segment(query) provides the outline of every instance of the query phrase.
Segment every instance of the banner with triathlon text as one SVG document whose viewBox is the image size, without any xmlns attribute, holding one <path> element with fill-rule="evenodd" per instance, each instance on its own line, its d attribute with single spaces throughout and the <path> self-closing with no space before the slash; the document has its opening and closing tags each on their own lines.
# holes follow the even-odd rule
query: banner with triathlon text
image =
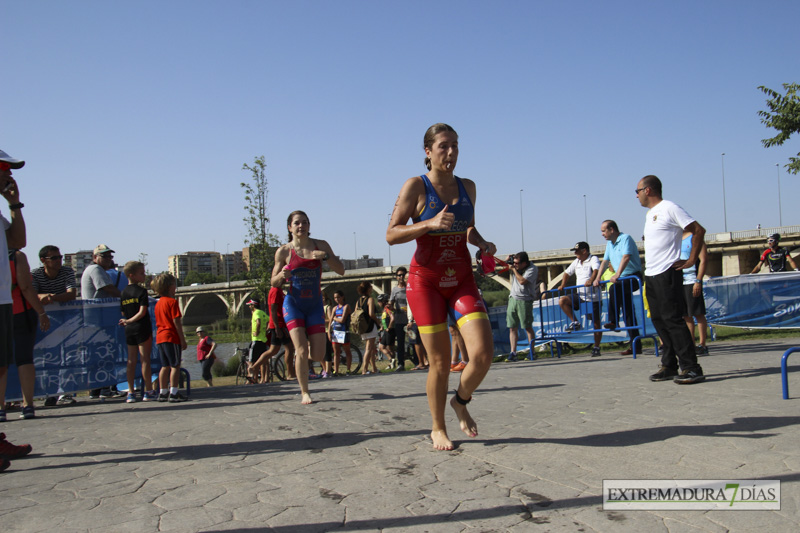
<svg viewBox="0 0 800 533">
<path fill-rule="evenodd" d="M 714 278 L 704 281 L 704 291 L 707 321 L 714 325 L 754 328 L 800 328 L 800 272 L 776 273 L 733 276 Z"/>
<path fill-rule="evenodd" d="M 51 326 L 46 333 L 38 329 L 34 353 L 34 364 L 36 371 L 35 396 L 48 396 L 105 387 L 126 381 L 127 350 L 124 327 L 118 325 L 121 316 L 119 299 L 110 299 L 81 300 L 49 305 L 45 307 Z M 13 364 L 10 368 L 6 396 L 7 400 L 20 399 L 21 393 L 16 368 Z M 154 341 L 151 359 L 154 372 L 161 367 L 157 349 Z M 155 326 L 154 312 L 155 299 L 150 299 L 151 323 Z M 137 377 L 141 376 L 141 364 L 137 362 Z M 155 340 L 155 327 L 152 335 Z"/>
</svg>

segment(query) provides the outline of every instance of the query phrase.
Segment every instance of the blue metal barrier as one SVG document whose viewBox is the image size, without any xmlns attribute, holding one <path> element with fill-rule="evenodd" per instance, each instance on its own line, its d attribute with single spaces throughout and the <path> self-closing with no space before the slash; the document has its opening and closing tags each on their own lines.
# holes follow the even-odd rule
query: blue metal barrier
<svg viewBox="0 0 800 533">
<path fill-rule="evenodd" d="M 788 376 L 788 356 L 792 353 L 796 352 L 800 352 L 800 347 L 794 347 L 785 351 L 782 357 L 781 362 L 782 387 L 783 391 L 783 399 L 785 400 L 789 399 Z"/>
<path fill-rule="evenodd" d="M 655 355 L 658 356 L 658 344 L 653 324 L 646 316 L 639 277 L 629 276 L 616 280 L 618 285 L 603 281 L 600 287 L 588 286 L 574 286 L 547 291 L 538 306 L 539 324 L 536 341 L 547 341 L 593 343 L 593 334 L 600 333 L 614 341 L 620 340 L 618 333 L 640 330 L 641 334 L 632 339 L 633 359 L 637 356 L 636 345 L 644 338 L 654 339 L 655 347 Z M 570 297 L 573 314 L 580 327 L 577 331 L 569 331 L 571 321 L 557 303 L 565 296 Z M 625 325 L 622 326 L 618 316 L 612 321 L 609 317 L 617 316 L 617 309 L 621 309 Z M 617 326 L 613 330 L 603 328 L 603 323 L 613 323 Z M 628 317 L 633 317 L 632 324 L 628 324 Z M 627 333 L 623 338 L 628 339 Z M 616 298 L 622 300 L 617 303 Z"/>
</svg>

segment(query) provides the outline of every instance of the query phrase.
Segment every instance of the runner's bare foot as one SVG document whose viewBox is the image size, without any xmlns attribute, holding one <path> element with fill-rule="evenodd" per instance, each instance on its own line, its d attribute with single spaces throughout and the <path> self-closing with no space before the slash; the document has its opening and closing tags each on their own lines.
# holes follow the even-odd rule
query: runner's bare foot
<svg viewBox="0 0 800 533">
<path fill-rule="evenodd" d="M 460 405 L 454 395 L 450 402 L 451 407 L 454 409 L 459 420 L 461 429 L 467 436 L 475 438 L 478 434 L 477 425 L 470 415 L 465 405 Z"/>
<path fill-rule="evenodd" d="M 433 442 L 434 449 L 446 451 L 453 450 L 454 446 L 451 440 L 449 439 L 445 430 L 433 430 L 431 433 L 431 438 Z"/>
<path fill-rule="evenodd" d="M 306 393 L 302 394 L 301 404 L 306 405 L 313 403 L 312 398 L 311 400 L 310 394 Z"/>
</svg>

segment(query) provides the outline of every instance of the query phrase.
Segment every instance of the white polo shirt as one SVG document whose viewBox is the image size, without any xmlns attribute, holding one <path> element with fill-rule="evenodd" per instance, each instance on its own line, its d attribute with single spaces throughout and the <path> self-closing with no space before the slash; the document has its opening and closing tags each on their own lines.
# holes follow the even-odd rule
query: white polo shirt
<svg viewBox="0 0 800 533">
<path fill-rule="evenodd" d="M 685 210 L 673 202 L 667 200 L 663 200 L 647 212 L 644 229 L 645 259 L 645 276 L 656 276 L 668 270 L 674 263 L 680 259 L 682 235 L 685 228 L 695 221 Z"/>
</svg>

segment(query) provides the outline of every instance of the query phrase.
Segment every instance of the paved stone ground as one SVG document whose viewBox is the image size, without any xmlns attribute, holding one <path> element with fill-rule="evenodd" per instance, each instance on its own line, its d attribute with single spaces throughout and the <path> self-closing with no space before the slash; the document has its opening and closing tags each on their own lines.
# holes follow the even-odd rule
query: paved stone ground
<svg viewBox="0 0 800 533">
<path fill-rule="evenodd" d="M 706 383 L 688 386 L 646 380 L 658 365 L 652 354 L 633 359 L 608 352 L 598 359 L 581 356 L 494 365 L 470 409 L 479 423 L 480 437 L 464 439 L 451 412 L 447 414 L 458 448 L 451 453 L 431 450 L 423 372 L 343 378 L 312 382 L 313 406 L 301 406 L 295 383 L 196 390 L 186 404 L 85 402 L 74 407 L 39 409 L 40 419 L 0 424 L 11 442 L 34 444 L 33 455 L 13 462 L 10 470 L 0 475 L 0 526 L 3 531 L 47 532 L 252 531 L 302 532 L 311 531 L 650 531 L 799 531 L 800 523 L 800 354 L 794 364 L 792 400 L 781 399 L 779 363 L 784 349 L 800 344 L 800 338 L 778 341 L 711 345 L 711 355 L 700 359 L 709 377 Z M 781 511 L 636 511 L 614 512 L 602 510 L 602 479 L 781 479 Z"/>
</svg>

